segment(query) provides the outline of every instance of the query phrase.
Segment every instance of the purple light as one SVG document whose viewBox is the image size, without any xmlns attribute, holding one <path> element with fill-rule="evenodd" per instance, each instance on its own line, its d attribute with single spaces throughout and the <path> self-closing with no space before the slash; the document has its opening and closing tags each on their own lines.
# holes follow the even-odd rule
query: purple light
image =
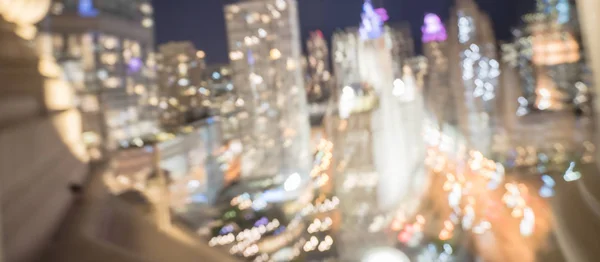
<svg viewBox="0 0 600 262">
<path fill-rule="evenodd" d="M 233 225 L 229 224 L 230 225 L 227 225 L 222 228 L 221 229 L 219 233 L 221 235 L 225 235 L 229 233 L 232 233 L 234 229 Z"/>
<path fill-rule="evenodd" d="M 362 39 L 375 39 L 380 37 L 383 33 L 383 28 L 384 22 L 388 20 L 389 18 L 387 11 L 383 8 L 374 9 L 372 5 L 371 0 L 366 0 L 363 6 L 363 12 L 361 16 L 362 20 L 359 31 Z"/>
<path fill-rule="evenodd" d="M 255 63 L 255 59 L 253 55 L 253 52 L 250 50 L 248 50 L 247 53 L 247 61 L 249 65 L 254 65 Z"/>
<path fill-rule="evenodd" d="M 130 72 L 136 73 L 140 71 L 143 65 L 143 64 L 140 58 L 131 58 L 128 64 L 128 68 Z"/>
<path fill-rule="evenodd" d="M 269 222 L 267 218 L 265 217 L 263 217 L 261 218 L 255 222 L 254 226 L 257 227 L 261 226 L 262 225 L 267 225 Z"/>
<path fill-rule="evenodd" d="M 383 22 L 384 20 L 384 22 L 389 20 L 389 16 L 386 9 L 384 8 L 378 8 L 374 10 L 376 14 L 380 17 Z"/>
<path fill-rule="evenodd" d="M 427 43 L 436 41 L 439 42 L 446 41 L 447 37 L 447 33 L 445 28 L 439 16 L 435 14 L 429 13 L 425 15 L 424 24 L 422 30 L 423 35 L 422 40 L 423 43 Z"/>
</svg>

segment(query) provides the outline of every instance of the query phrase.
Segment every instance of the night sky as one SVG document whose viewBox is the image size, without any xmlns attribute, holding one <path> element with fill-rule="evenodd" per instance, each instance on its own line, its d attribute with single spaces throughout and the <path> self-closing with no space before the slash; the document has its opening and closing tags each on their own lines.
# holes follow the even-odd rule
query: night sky
<svg viewBox="0 0 600 262">
<path fill-rule="evenodd" d="M 191 40 L 198 49 L 206 50 L 208 63 L 224 63 L 228 61 L 225 25 L 222 0 L 153 0 L 155 8 L 156 30 L 157 45 L 171 41 Z M 360 21 L 361 6 L 364 0 L 298 0 L 302 34 L 304 38 L 313 30 L 320 29 L 329 37 L 336 28 L 341 28 L 358 25 Z M 425 12 L 438 13 L 445 20 L 448 16 L 449 9 L 453 4 L 454 0 L 373 0 L 382 4 L 388 11 L 390 22 L 407 21 L 411 23 L 412 32 L 415 39 L 420 39 L 420 29 Z M 520 16 L 533 10 L 535 5 L 535 0 L 476 0 L 482 9 L 489 13 L 494 25 L 498 39 L 508 39 L 510 35 L 510 28 L 518 25 Z"/>
</svg>

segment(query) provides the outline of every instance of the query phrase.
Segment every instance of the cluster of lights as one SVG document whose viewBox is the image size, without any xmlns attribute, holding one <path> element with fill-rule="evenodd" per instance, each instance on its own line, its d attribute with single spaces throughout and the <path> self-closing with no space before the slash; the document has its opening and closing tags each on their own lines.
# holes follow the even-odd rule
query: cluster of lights
<svg viewBox="0 0 600 262">
<path fill-rule="evenodd" d="M 459 16 L 458 20 L 459 40 L 461 44 L 464 44 L 470 41 L 474 38 L 475 32 L 475 27 L 474 22 L 472 17 L 468 16 Z"/>
<path fill-rule="evenodd" d="M 204 87 L 200 78 L 205 67 L 204 58 L 206 55 L 204 51 L 195 49 L 191 43 L 183 42 L 167 43 L 161 46 L 159 58 L 161 62 L 159 67 L 160 99 L 161 100 L 158 104 L 161 111 L 161 121 L 164 126 L 175 127 L 181 125 L 183 120 L 183 115 L 191 111 L 202 110 L 211 105 L 209 98 L 211 91 Z"/>
<path fill-rule="evenodd" d="M 366 112 L 373 109 L 377 102 L 377 96 L 367 90 L 361 90 L 363 94 L 359 95 L 353 86 L 343 86 L 342 92 L 339 103 L 339 114 L 342 119 L 346 119 L 353 113 L 357 113 Z M 360 88 L 363 88 L 362 84 Z"/>
<path fill-rule="evenodd" d="M 237 254 L 241 252 L 245 252 L 247 250 L 254 250 L 253 245 L 263 237 L 267 233 L 272 232 L 280 227 L 280 222 L 276 219 L 268 222 L 266 218 L 262 218 L 257 221 L 254 227 L 244 230 L 236 234 L 232 232 L 226 234 L 213 237 L 209 242 L 209 246 L 213 247 L 216 246 L 223 246 L 231 244 L 234 242 L 238 243 L 231 247 L 230 252 L 232 254 Z M 233 226 L 229 225 L 222 228 L 221 233 L 224 233 L 233 230 Z"/>
<path fill-rule="evenodd" d="M 144 3 L 140 4 L 139 9 L 142 15 L 143 15 L 142 20 L 142 26 L 146 28 L 152 28 L 154 25 L 154 21 L 152 17 L 153 15 L 153 8 L 151 4 L 149 3 Z"/>
<path fill-rule="evenodd" d="M 327 171 L 330 167 L 332 158 L 333 156 L 332 152 L 333 148 L 333 142 L 323 139 L 322 139 L 317 147 L 317 153 L 313 164 L 313 168 L 310 173 L 310 176 L 314 179 L 314 183 L 316 188 L 320 188 L 328 183 L 330 179 Z"/>
<path fill-rule="evenodd" d="M 466 169 L 455 174 L 446 170 L 453 170 L 452 166 L 459 166 L 451 161 L 440 152 L 433 149 L 429 149 L 426 162 L 428 165 L 435 164 L 435 166 L 431 166 L 433 172 L 445 176 L 445 181 L 443 185 L 443 190 L 448 193 L 448 205 L 453 211 L 448 220 L 444 221 L 444 226 L 438 236 L 440 240 L 447 240 L 452 238 L 455 225 L 459 223 L 462 225 L 462 229 L 471 231 L 476 234 L 482 234 L 493 227 L 491 223 L 484 218 L 475 213 L 478 194 L 485 194 L 483 190 L 495 190 L 502 184 L 505 178 L 504 169 L 502 165 L 484 157 L 482 153 L 477 151 L 470 151 L 466 162 L 467 164 Z M 484 179 L 481 181 L 487 181 L 487 188 L 474 188 L 473 183 L 479 179 Z"/>
<path fill-rule="evenodd" d="M 437 247 L 433 244 L 429 244 L 426 249 L 422 253 L 417 256 L 417 261 L 438 261 L 440 262 L 453 261 L 452 257 L 451 257 L 454 252 L 454 250 L 450 244 L 446 243 L 445 242 L 442 246 L 442 252 L 439 252 Z"/>
<path fill-rule="evenodd" d="M 320 242 L 316 236 L 311 236 L 311 237 L 304 245 L 303 250 L 306 252 L 310 252 L 315 250 L 316 249 L 321 252 L 324 252 L 330 250 L 334 242 L 332 237 L 328 235 L 326 235 Z"/>
<path fill-rule="evenodd" d="M 265 233 L 271 232 L 279 228 L 280 225 L 278 220 L 274 218 L 274 220 L 265 225 L 264 224 L 257 227 L 256 226 L 250 229 L 247 229 L 239 233 L 236 237 L 237 244 L 233 245 L 229 251 L 232 255 L 241 254 L 245 257 L 249 257 L 255 255 L 260 251 L 259 247 L 256 243 L 262 238 Z"/>
<path fill-rule="evenodd" d="M 209 242 L 209 246 L 213 247 L 216 246 L 222 246 L 230 244 L 234 242 L 235 240 L 235 236 L 233 233 L 229 233 L 229 234 L 222 236 L 217 236 L 212 238 Z"/>
<path fill-rule="evenodd" d="M 304 99 L 297 95 L 302 89 L 288 71 L 299 69 L 295 64 L 297 59 L 294 52 L 284 47 L 288 44 L 286 39 L 277 37 L 276 32 L 269 29 L 274 27 L 266 24 L 271 23 L 295 10 L 286 11 L 290 5 L 284 0 L 279 0 L 259 6 L 248 3 L 230 5 L 226 8 L 228 23 L 231 35 L 232 47 L 229 54 L 233 66 L 237 68 L 246 68 L 246 75 L 235 79 L 240 82 L 240 86 L 247 86 L 255 92 L 243 92 L 244 96 L 235 103 L 248 105 L 253 101 L 253 107 L 248 109 L 254 113 L 246 114 L 254 124 L 268 131 L 247 135 L 249 149 L 258 151 L 271 150 L 276 147 L 281 147 L 287 151 L 291 149 L 300 147 L 299 142 L 300 133 L 308 130 L 296 126 L 301 123 L 296 113 L 304 113 Z M 288 191 L 296 187 L 297 175 L 291 175 L 285 186 Z M 293 22 L 287 19 L 277 21 L 277 28 Z M 292 152 L 296 156 L 306 153 L 305 148 Z M 272 66 L 252 66 L 259 61 L 263 63 L 270 63 Z M 269 161 L 269 165 L 255 168 L 267 169 L 276 161 Z M 276 144 L 277 137 L 283 135 L 283 143 Z M 240 25 L 247 30 L 239 32 Z M 289 165 L 304 164 L 305 162 L 298 162 Z M 285 123 L 289 126 L 281 125 L 275 123 Z M 283 119 L 276 117 L 283 115 Z M 288 132 L 288 128 L 295 132 Z"/>
<path fill-rule="evenodd" d="M 329 67 L 328 58 L 329 52 L 327 46 L 327 44 L 321 31 L 314 32 L 311 32 L 311 36 L 307 43 L 308 55 L 308 71 L 310 79 L 308 80 L 307 91 L 309 102 L 319 102 L 328 98 L 331 86 L 330 87 L 331 74 L 328 67 Z"/>
<path fill-rule="evenodd" d="M 379 174 L 376 172 L 370 172 L 368 173 L 351 173 L 347 174 L 344 180 L 343 184 L 343 188 L 345 192 L 349 192 L 357 188 L 364 188 L 371 189 L 376 187 L 379 180 Z"/>
<path fill-rule="evenodd" d="M 499 164 L 487 159 L 480 152 L 470 151 L 464 168 L 445 157 L 430 151 L 427 161 L 428 165 L 442 162 L 441 166 L 431 166 L 434 173 L 445 176 L 445 182 L 442 189 L 448 193 L 448 205 L 452 211 L 448 220 L 444 221 L 443 228 L 437 237 L 441 240 L 447 240 L 452 238 L 455 226 L 460 224 L 463 230 L 468 230 L 476 234 L 482 234 L 492 229 L 491 219 L 497 220 L 498 207 L 496 203 L 501 201 L 509 209 L 511 219 L 518 219 L 519 223 L 518 232 L 525 237 L 532 236 L 536 227 L 536 215 L 530 201 L 534 198 L 530 194 L 530 190 L 525 184 L 512 182 L 504 182 L 504 168 Z M 552 197 L 555 181 L 545 174 L 542 178 L 543 184 L 538 192 L 542 198 Z M 490 200 L 486 201 L 481 199 L 481 195 L 488 194 L 490 190 L 500 190 L 504 193 L 499 201 Z M 581 175 L 573 169 L 574 164 L 565 174 L 565 181 L 569 177 L 576 179 Z M 402 228 L 404 223 L 392 223 L 392 229 Z M 488 187 L 477 187 L 475 183 L 479 184 L 488 181 Z M 459 170 L 455 175 L 447 170 Z M 445 159 L 441 162 L 439 158 Z"/>
<path fill-rule="evenodd" d="M 509 183 L 505 184 L 506 192 L 502 198 L 502 200 L 508 208 L 512 209 L 511 215 L 515 218 L 521 219 L 520 226 L 520 231 L 523 236 L 530 236 L 533 234 L 535 223 L 535 215 L 533 209 L 527 205 L 526 199 L 528 199 L 529 190 L 524 184 Z"/>
<path fill-rule="evenodd" d="M 363 39 L 376 39 L 383 35 L 384 31 L 384 22 L 388 20 L 389 18 L 385 9 L 381 8 L 375 9 L 372 4 L 370 0 L 366 0 L 363 5 L 363 12 L 361 16 L 362 19 L 361 24 L 359 29 L 359 33 Z"/>
<path fill-rule="evenodd" d="M 313 178 L 328 170 L 331 164 L 332 159 L 333 155 L 332 153 L 333 147 L 333 142 L 323 139 L 319 143 L 316 158 L 315 156 L 314 168 L 312 169 L 310 174 Z"/>
<path fill-rule="evenodd" d="M 550 34 L 544 33 L 540 35 L 535 35 L 531 38 L 526 38 L 532 40 L 531 44 L 533 53 L 532 60 L 536 65 L 554 65 L 578 62 L 581 58 L 580 53 L 580 47 L 577 41 L 570 33 L 562 32 L 555 32 Z"/>
<path fill-rule="evenodd" d="M 495 98 L 495 94 L 497 83 L 497 79 L 500 74 L 499 63 L 494 59 L 487 58 L 480 53 L 481 51 L 479 46 L 475 44 L 471 44 L 462 54 L 463 80 L 468 82 L 470 84 L 474 84 L 473 91 L 473 97 L 480 97 L 485 101 L 489 101 Z"/>
<path fill-rule="evenodd" d="M 312 223 L 311 223 L 307 229 L 307 233 L 313 234 L 318 232 L 322 232 L 326 231 L 330 229 L 333 223 L 332 219 L 330 217 L 326 217 L 322 222 L 319 218 L 315 218 Z"/>
<path fill-rule="evenodd" d="M 314 205 L 312 203 L 303 208 L 301 212 L 302 216 L 306 216 L 314 214 L 321 213 L 329 212 L 336 209 L 339 205 L 339 198 L 334 196 L 330 199 L 326 199 L 321 203 Z"/>
<path fill-rule="evenodd" d="M 103 48 L 100 54 L 100 61 L 104 68 L 98 70 L 98 76 L 103 82 L 105 87 L 110 88 L 116 88 L 122 85 L 121 80 L 117 75 L 116 68 L 115 66 L 120 62 L 120 56 L 117 50 L 120 46 L 119 38 L 113 36 L 103 35 L 100 39 L 100 43 Z"/>
<path fill-rule="evenodd" d="M 560 168 L 569 162 L 570 156 L 569 151 L 566 150 L 564 145 L 557 143 L 552 146 L 551 149 L 542 150 L 531 145 L 525 146 L 519 146 L 514 149 L 514 154 L 506 162 L 512 163 L 516 167 L 527 167 L 555 165 Z M 578 153 L 577 155 L 583 163 L 589 163 L 594 161 L 593 156 L 596 150 L 594 144 L 586 140 L 583 144 L 583 152 Z M 539 170 L 543 172 L 546 170 Z"/>
<path fill-rule="evenodd" d="M 299 238 L 304 231 L 305 225 L 300 218 L 298 218 L 291 221 L 286 230 L 282 233 L 263 240 L 258 244 L 259 250 L 263 253 L 271 253 L 277 250 L 280 250 L 283 246 L 287 245 L 292 241 Z"/>
<path fill-rule="evenodd" d="M 401 231 L 397 235 L 398 241 L 404 244 L 411 246 L 416 246 L 423 237 L 424 236 L 423 229 L 425 225 L 426 221 L 422 215 L 418 215 L 416 218 L 416 222 L 409 224 L 405 224 L 402 216 L 395 218 L 391 224 L 392 230 L 397 231 Z"/>
</svg>

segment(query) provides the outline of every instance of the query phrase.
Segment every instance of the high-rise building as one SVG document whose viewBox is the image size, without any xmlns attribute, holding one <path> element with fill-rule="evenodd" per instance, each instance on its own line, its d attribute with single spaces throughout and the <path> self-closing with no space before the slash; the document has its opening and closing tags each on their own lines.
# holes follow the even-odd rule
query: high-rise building
<svg viewBox="0 0 600 262">
<path fill-rule="evenodd" d="M 219 115 L 230 114 L 238 110 L 235 104 L 237 97 L 236 91 L 233 82 L 233 73 L 229 64 L 217 64 L 208 66 L 204 74 L 202 85 L 208 88 L 210 92 L 210 102 L 211 114 Z"/>
<path fill-rule="evenodd" d="M 100 157 L 106 148 L 110 150 L 116 148 L 118 142 L 157 132 L 156 112 L 150 102 L 156 101 L 155 60 L 153 49 L 153 10 L 149 0 L 106 0 L 102 1 L 82 0 L 54 0 L 51 5 L 50 14 L 45 20 L 39 23 L 38 45 L 44 46 L 45 55 L 53 55 L 64 68 L 67 78 L 76 90 L 79 108 L 83 117 L 83 131 L 84 139 L 93 156 Z"/>
<path fill-rule="evenodd" d="M 410 25 L 407 23 L 391 23 L 386 26 L 386 30 L 388 33 L 392 43 L 392 58 L 394 61 L 394 71 L 397 77 L 402 75 L 402 67 L 405 63 L 406 59 L 413 57 L 415 54 L 414 40 L 412 36 Z"/>
<path fill-rule="evenodd" d="M 308 176 L 310 161 L 309 145 L 310 137 L 310 128 L 308 120 L 308 112 L 300 63 L 301 51 L 297 5 L 296 0 L 248 0 L 226 5 L 225 10 L 232 73 L 234 73 L 233 82 L 246 112 L 245 119 L 241 119 L 241 127 L 244 131 L 244 151 L 242 159 L 242 176 L 246 178 L 269 177 L 286 177 L 290 175 L 304 177 Z"/>
<path fill-rule="evenodd" d="M 339 99 L 342 92 L 342 87 L 356 85 L 361 83 L 361 79 L 359 74 L 358 45 L 358 28 L 347 28 L 347 30 L 335 32 L 332 37 L 332 53 L 333 67 L 335 74 L 336 86 L 334 89 L 335 99 Z"/>
<path fill-rule="evenodd" d="M 580 39 L 580 32 L 577 15 L 574 11 L 574 4 L 566 0 L 549 0 L 545 1 L 539 0 L 537 12 L 523 15 L 524 27 L 515 31 L 515 40 L 514 45 L 519 56 L 516 66 L 520 73 L 523 86 L 524 97 L 527 101 L 527 109 L 544 111 L 580 110 L 584 113 L 591 113 L 590 71 L 582 55 L 583 51 Z"/>
<path fill-rule="evenodd" d="M 332 38 L 332 46 L 333 66 L 335 74 L 336 86 L 334 90 L 336 94 L 341 94 L 340 90 L 347 86 L 355 86 L 361 83 L 370 85 L 372 74 L 368 71 L 377 69 L 365 66 L 365 61 L 373 58 L 372 55 L 364 51 L 362 45 L 360 37 L 359 29 L 355 27 L 350 27 L 345 30 L 336 32 Z M 414 56 L 414 44 L 409 28 L 406 24 L 402 23 L 383 26 L 382 33 L 383 37 L 388 41 L 385 45 L 389 45 L 392 71 L 395 79 L 401 79 L 404 74 L 403 67 L 408 59 Z"/>
<path fill-rule="evenodd" d="M 456 0 L 456 6 L 452 12 L 448 28 L 449 34 L 449 64 L 460 66 L 450 67 L 450 77 L 456 103 L 458 122 L 461 131 L 467 139 L 469 147 L 487 154 L 491 148 L 492 134 L 496 117 L 496 105 L 495 100 L 500 72 L 499 63 L 497 59 L 496 43 L 489 17 L 481 11 L 473 0 Z"/>
<path fill-rule="evenodd" d="M 191 42 L 172 42 L 159 46 L 158 67 L 159 97 L 157 101 L 160 109 L 160 118 L 162 127 L 166 129 L 173 129 L 207 116 L 208 112 L 208 104 L 210 93 L 208 87 L 202 85 L 203 75 L 206 67 L 204 59 L 205 55 L 204 51 L 196 49 Z"/>
<path fill-rule="evenodd" d="M 428 61 L 427 74 L 425 78 L 424 98 L 427 106 L 431 113 L 432 118 L 437 125 L 437 128 L 441 128 L 444 122 L 453 122 L 455 119 L 453 109 L 454 102 L 451 97 L 452 94 L 449 83 L 449 75 L 448 52 L 447 39 L 448 37 L 446 29 L 439 16 L 435 14 L 429 13 L 425 15 L 424 22 L 422 29 L 423 37 L 422 36 L 423 50 L 424 54 Z"/>
<path fill-rule="evenodd" d="M 329 64 L 329 52 L 326 41 L 321 31 L 312 32 L 307 42 L 308 57 L 307 60 L 307 71 L 308 77 L 307 90 L 307 97 L 309 105 L 311 118 L 311 122 L 320 122 L 325 113 L 329 99 L 331 96 L 333 82 Z"/>
</svg>

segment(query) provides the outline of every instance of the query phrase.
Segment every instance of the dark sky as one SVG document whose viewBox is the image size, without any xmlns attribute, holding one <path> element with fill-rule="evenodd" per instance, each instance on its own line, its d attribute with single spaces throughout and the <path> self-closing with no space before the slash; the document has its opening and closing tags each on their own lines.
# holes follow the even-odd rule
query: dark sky
<svg viewBox="0 0 600 262">
<path fill-rule="evenodd" d="M 222 0 L 153 0 L 155 8 L 156 30 L 157 44 L 173 41 L 191 40 L 198 48 L 206 51 L 208 63 L 220 63 L 227 62 L 227 47 Z M 363 0 L 298 0 L 302 34 L 305 38 L 311 30 L 321 29 L 328 37 L 337 28 L 342 28 L 350 26 L 357 26 L 360 20 L 361 7 Z M 374 3 L 380 2 L 387 9 L 390 16 L 390 22 L 407 21 L 411 23 L 413 35 L 416 39 L 420 38 L 420 28 L 424 13 L 429 12 L 437 13 L 445 20 L 448 16 L 448 11 L 455 0 L 375 0 Z M 476 0 L 482 9 L 489 13 L 492 19 L 496 33 L 499 39 L 507 39 L 510 35 L 510 28 L 518 24 L 520 15 L 533 10 L 535 0 Z"/>
</svg>

